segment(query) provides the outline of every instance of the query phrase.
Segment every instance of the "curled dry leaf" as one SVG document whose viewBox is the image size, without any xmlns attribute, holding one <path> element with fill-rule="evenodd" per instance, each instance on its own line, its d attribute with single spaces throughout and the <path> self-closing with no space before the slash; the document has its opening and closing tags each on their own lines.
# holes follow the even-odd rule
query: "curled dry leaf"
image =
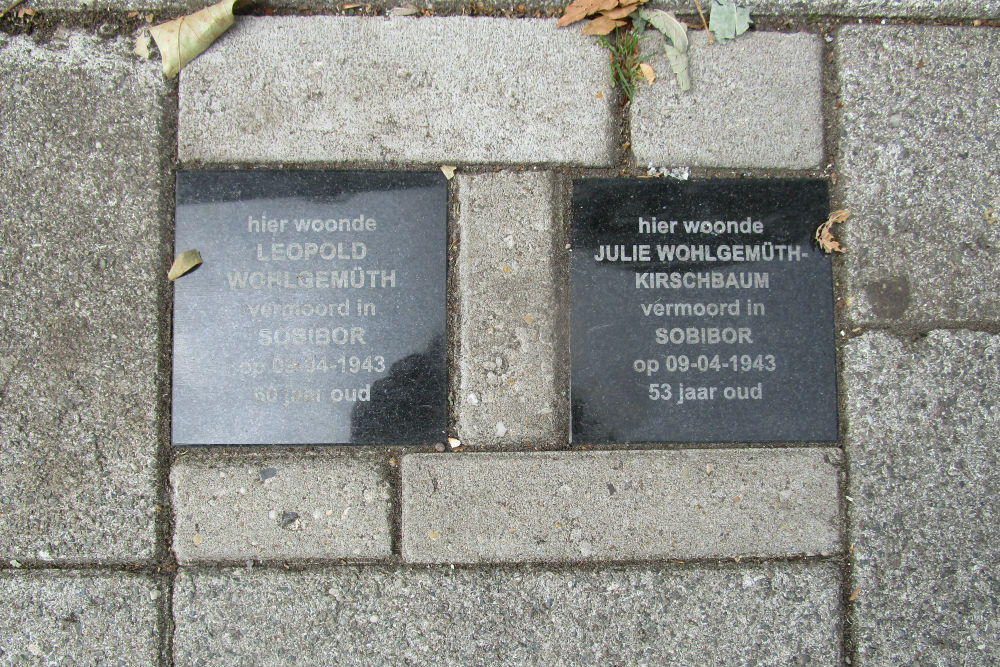
<svg viewBox="0 0 1000 667">
<path fill-rule="evenodd" d="M 815 234 L 815 239 L 821 250 L 829 254 L 834 252 L 845 253 L 845 248 L 833 237 L 831 229 L 834 224 L 842 223 L 849 217 L 850 213 L 847 209 L 841 209 L 831 213 L 827 220 L 818 227 Z"/>
<path fill-rule="evenodd" d="M 409 16 L 414 15 L 419 13 L 419 9 L 411 5 L 404 6 L 398 6 L 391 9 L 389 13 L 394 16 Z"/>
<path fill-rule="evenodd" d="M 655 80 L 655 73 L 652 67 L 647 63 L 640 63 L 639 68 L 641 73 L 644 78 L 650 86 Z"/>
<path fill-rule="evenodd" d="M 624 6 L 602 12 L 601 15 L 614 20 L 622 19 L 630 15 L 639 8 L 639 4 L 632 4 L 634 5 Z"/>
<path fill-rule="evenodd" d="M 163 74 L 168 78 L 174 78 L 183 67 L 206 49 L 234 23 L 233 8 L 236 0 L 222 0 L 221 2 L 196 12 L 150 28 L 150 32 L 161 54 Z"/>
<path fill-rule="evenodd" d="M 457 167 L 450 165 L 442 165 L 440 168 L 447 180 L 453 179 Z"/>
<path fill-rule="evenodd" d="M 557 27 L 563 27 L 569 25 L 597 12 L 609 10 L 613 9 L 619 5 L 619 0 L 574 0 L 566 9 L 563 15 L 557 23 Z"/>
<path fill-rule="evenodd" d="M 198 250 L 192 249 L 183 252 L 177 255 L 168 273 L 168 280 L 173 281 L 190 271 L 202 263 L 202 259 Z"/>
<path fill-rule="evenodd" d="M 582 34 L 587 35 L 607 35 L 616 28 L 627 23 L 622 20 L 614 20 L 602 15 L 591 20 L 582 30 Z"/>
</svg>

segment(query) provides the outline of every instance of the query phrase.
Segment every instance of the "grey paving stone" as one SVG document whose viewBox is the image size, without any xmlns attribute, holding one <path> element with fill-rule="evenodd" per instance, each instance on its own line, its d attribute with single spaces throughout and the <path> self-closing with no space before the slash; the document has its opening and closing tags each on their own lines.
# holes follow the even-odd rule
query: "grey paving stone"
<svg viewBox="0 0 1000 667">
<path fill-rule="evenodd" d="M 534 163 L 609 165 L 614 161 L 611 145 L 617 134 L 606 52 L 576 31 L 555 31 L 553 21 L 462 18 L 392 18 L 285 17 L 242 20 L 180 75 L 179 155 L 182 160 L 242 162 L 358 163 L 368 165 L 467 163 Z"/>
<path fill-rule="evenodd" d="M 158 663 L 160 589 L 151 577 L 122 573 L 103 573 L 35 570 L 31 571 L 8 571 L 0 573 L 0 588 L 3 592 L 3 603 L 0 607 L 0 665 L 120 665 L 155 667 Z"/>
<path fill-rule="evenodd" d="M 1000 3 L 996 0 L 892 0 L 888 2 L 873 0 L 759 0 L 752 4 L 753 15 L 800 16 L 827 15 L 859 17 L 972 18 L 1000 18 Z M 31 6 L 44 9 L 80 10 L 109 9 L 117 11 L 151 9 L 169 12 L 171 16 L 182 10 L 198 9 L 208 3 L 195 0 L 33 0 Z M 462 0 L 424 0 L 405 2 L 398 0 L 377 0 L 368 4 L 386 11 L 398 6 L 407 5 L 440 13 L 461 13 L 471 4 Z M 561 8 L 569 3 L 565 0 L 526 0 L 522 3 L 511 0 L 484 0 L 474 4 L 508 12 L 516 5 L 524 5 L 529 11 L 538 9 Z M 268 7 L 336 11 L 345 3 L 338 0 L 269 0 Z M 649 6 L 690 13 L 692 4 L 678 0 L 654 1 Z"/>
<path fill-rule="evenodd" d="M 997 402 L 1000 338 L 981 333 L 936 331 L 917 341 L 902 341 L 884 333 L 870 333 L 850 342 L 845 349 L 845 379 L 849 420 L 847 444 L 850 465 L 848 514 L 854 549 L 853 586 L 860 588 L 854 607 L 853 631 L 859 665 L 877 667 L 896 665 L 983 665 L 1000 663 L 1000 645 L 996 641 L 1000 625 L 1000 546 L 996 537 L 1000 530 L 1000 407 Z"/>
<path fill-rule="evenodd" d="M 171 474 L 175 523 L 173 548 L 181 563 L 218 560 L 371 559 L 386 558 L 391 555 L 390 490 L 380 471 L 381 461 L 369 455 L 337 454 L 232 455 L 201 452 L 177 460 Z"/>
<path fill-rule="evenodd" d="M 267 7 L 275 9 L 291 9 L 329 13 L 342 12 L 347 15 L 356 15 L 366 7 L 373 8 L 383 14 L 397 7 L 405 7 L 431 11 L 441 14 L 468 14 L 473 3 L 462 0 L 374 0 L 362 3 L 362 7 L 342 11 L 344 4 L 353 5 L 342 0 L 269 0 Z M 109 10 L 115 11 L 136 10 L 155 10 L 163 13 L 164 18 L 172 18 L 184 12 L 197 10 L 214 3 L 210 0 L 32 0 L 30 6 L 41 9 L 54 9 L 74 11 Z M 528 15 L 533 16 L 535 10 L 545 11 L 551 8 L 561 8 L 569 4 L 564 0 L 526 0 L 522 2 L 511 0 L 476 0 L 475 5 L 478 11 L 479 6 L 515 16 L 523 16 L 522 12 L 513 11 L 514 5 L 523 5 L 528 11 Z M 237 16 L 241 15 L 245 10 L 237 8 Z"/>
<path fill-rule="evenodd" d="M 689 55 L 692 90 L 681 92 L 656 38 L 648 38 L 646 48 L 658 54 L 648 60 L 659 76 L 653 86 L 640 85 L 631 106 L 632 149 L 639 165 L 810 169 L 819 166 L 823 161 L 822 72 L 822 38 L 814 34 L 752 32 L 724 45 L 707 45 L 704 31 L 688 33 L 691 45 Z"/>
<path fill-rule="evenodd" d="M 611 568 L 583 570 L 401 568 L 397 569 L 343 567 L 316 571 L 180 571 L 174 596 L 174 659 L 176 665 L 286 665 L 293 656 L 297 664 L 376 665 L 692 665 L 840 665 L 839 571 L 830 563 L 779 563 L 705 568 Z"/>
<path fill-rule="evenodd" d="M 161 326 L 158 307 L 170 250 L 167 240 L 170 193 L 169 172 L 170 141 L 166 132 L 167 90 L 154 64 L 137 62 L 126 41 L 102 41 L 77 34 L 39 46 L 23 36 L 9 39 L 0 54 L 0 206 L 0 471 L 0 557 L 42 561 L 141 560 L 153 557 L 157 503 L 157 389 Z"/>
<path fill-rule="evenodd" d="M 464 446 L 472 448 L 532 444 L 553 444 L 567 441 L 568 402 L 566 396 L 566 311 L 557 304 L 565 304 L 564 248 L 557 178 L 550 172 L 505 172 L 457 178 L 459 244 L 458 281 L 460 355 L 456 407 L 458 434 Z"/>
<path fill-rule="evenodd" d="M 407 455 L 402 461 L 402 548 L 405 561 L 439 563 L 677 559 L 834 553 L 841 551 L 841 522 L 839 505 L 840 449 L 807 449 L 648 451 Z"/>
<path fill-rule="evenodd" d="M 989 221 L 989 208 L 1000 218 L 1000 119 L 996 101 L 1000 94 L 1000 29 L 886 26 L 844 28 L 838 34 L 836 54 L 844 106 L 838 163 L 842 203 L 853 215 L 842 227 L 848 251 L 844 257 L 851 316 L 859 323 L 926 326 L 942 320 L 975 321 L 1000 319 L 1000 294 L 995 287 L 1000 277 L 1000 224 Z"/>
</svg>

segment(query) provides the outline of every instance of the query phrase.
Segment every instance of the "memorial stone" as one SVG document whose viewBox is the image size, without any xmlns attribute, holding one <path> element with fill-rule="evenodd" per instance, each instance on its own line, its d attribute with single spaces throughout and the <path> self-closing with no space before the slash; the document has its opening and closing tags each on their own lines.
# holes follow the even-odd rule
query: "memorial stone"
<svg viewBox="0 0 1000 667">
<path fill-rule="evenodd" d="M 836 441 L 838 436 L 831 260 L 811 242 L 814 230 L 829 214 L 826 182 L 814 180 L 710 180 L 578 179 L 573 184 L 570 269 L 571 293 L 571 441 L 575 443 L 642 442 L 709 442 Z"/>
<path fill-rule="evenodd" d="M 428 444 L 445 437 L 447 415 L 446 320 L 446 183 L 441 173 L 297 171 L 182 171 L 177 174 L 176 251 L 199 249 L 204 263 L 174 283 L 172 441 L 176 445 L 306 444 Z"/>
</svg>

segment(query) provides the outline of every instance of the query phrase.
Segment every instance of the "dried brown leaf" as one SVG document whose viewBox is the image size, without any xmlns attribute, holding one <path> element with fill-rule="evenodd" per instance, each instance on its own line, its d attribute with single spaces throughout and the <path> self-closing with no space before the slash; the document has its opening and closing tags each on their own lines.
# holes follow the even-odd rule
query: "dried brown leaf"
<svg viewBox="0 0 1000 667">
<path fill-rule="evenodd" d="M 652 67 L 647 63 L 640 63 L 639 68 L 642 75 L 649 85 L 652 85 L 655 80 L 655 73 Z"/>
<path fill-rule="evenodd" d="M 232 11 L 235 0 L 223 0 L 218 3 L 196 12 L 153 27 L 150 32 L 161 54 L 163 74 L 168 78 L 174 78 L 183 67 L 206 49 L 235 22 Z"/>
<path fill-rule="evenodd" d="M 448 165 L 442 165 L 440 168 L 447 180 L 452 180 L 454 176 L 456 170 L 456 166 Z"/>
<path fill-rule="evenodd" d="M 619 7 L 609 10 L 603 11 L 602 15 L 614 20 L 622 19 L 628 16 L 638 9 L 637 3 L 629 6 Z"/>
<path fill-rule="evenodd" d="M 202 259 L 198 250 L 192 249 L 183 252 L 177 255 L 168 273 L 168 280 L 173 281 L 190 271 L 202 263 Z"/>
<path fill-rule="evenodd" d="M 820 248 L 828 254 L 835 252 L 844 253 L 846 249 L 833 237 L 831 229 L 834 224 L 842 223 L 849 217 L 850 213 L 847 209 L 841 209 L 831 213 L 827 220 L 818 227 L 815 234 L 815 239 Z"/>
<path fill-rule="evenodd" d="M 606 35 L 613 31 L 617 27 L 625 25 L 626 22 L 621 20 L 613 20 L 603 16 L 598 16 L 590 21 L 582 30 L 582 34 L 587 35 Z"/>
<path fill-rule="evenodd" d="M 618 6 L 620 0 L 574 0 L 566 9 L 563 15 L 557 23 L 557 27 L 563 27 L 569 25 L 597 12 L 612 9 Z"/>
<path fill-rule="evenodd" d="M 856 600 L 860 593 L 860 588 L 855 588 L 849 597 L 849 602 L 853 602 Z"/>
</svg>

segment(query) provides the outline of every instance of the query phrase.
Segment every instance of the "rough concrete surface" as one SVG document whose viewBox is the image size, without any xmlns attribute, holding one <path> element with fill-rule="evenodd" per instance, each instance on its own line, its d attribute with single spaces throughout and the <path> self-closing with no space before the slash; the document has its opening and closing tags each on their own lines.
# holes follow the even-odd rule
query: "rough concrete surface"
<svg viewBox="0 0 1000 667">
<path fill-rule="evenodd" d="M 649 38 L 644 49 L 657 54 L 648 60 L 658 75 L 654 86 L 639 86 L 631 106 L 632 149 L 640 166 L 746 167 L 804 169 L 818 167 L 823 161 L 822 72 L 822 39 L 817 35 L 752 32 L 724 45 L 708 45 L 703 31 L 690 33 L 690 74 L 692 89 L 686 92 L 679 90 L 658 38 Z"/>
<path fill-rule="evenodd" d="M 459 177 L 457 185 L 459 242 L 458 246 L 459 364 L 456 398 L 457 431 L 464 446 L 471 448 L 533 444 L 565 443 L 568 436 L 567 368 L 566 311 L 555 304 L 565 303 L 564 247 L 557 178 L 550 172 L 501 173 Z"/>
<path fill-rule="evenodd" d="M 137 62 L 125 40 L 102 41 L 78 34 L 37 46 L 29 37 L 10 38 L 0 53 L 0 189 L 0 471 L 0 557 L 32 561 L 137 561 L 153 556 L 157 505 L 157 403 L 160 324 L 158 298 L 168 261 L 167 224 L 171 187 L 168 175 L 171 144 L 165 130 L 167 89 L 155 63 Z"/>
<path fill-rule="evenodd" d="M 996 0 L 891 0 L 887 2 L 874 0 L 761 0 L 753 3 L 753 15 L 799 16 L 828 15 L 859 17 L 978 18 L 1000 18 L 1000 3 Z M 193 0 L 33 0 L 31 6 L 42 9 L 79 10 L 108 9 L 116 11 L 154 9 L 173 16 L 183 10 L 199 9 L 206 4 Z M 474 4 L 509 12 L 517 5 L 523 6 L 531 13 L 537 9 L 561 8 L 569 4 L 567 0 L 527 0 L 521 3 L 510 0 L 483 0 Z M 269 0 L 268 7 L 279 8 L 308 9 L 322 11 L 338 11 L 345 3 L 335 0 Z M 459 0 L 418 0 L 404 5 L 441 13 L 461 13 L 468 10 L 470 3 Z M 655 0 L 648 6 L 688 13 L 692 10 L 691 3 L 674 0 Z M 399 0 L 377 0 L 368 4 L 385 12 L 401 5 Z"/>
<path fill-rule="evenodd" d="M 3 602 L 0 606 L 0 665 L 116 665 L 140 667 L 154 667 L 158 664 L 158 612 L 161 590 L 150 577 L 123 573 L 78 573 L 33 570 L 0 572 L 0 586 Z"/>
<path fill-rule="evenodd" d="M 376 0 L 364 3 L 359 7 L 350 7 L 353 3 L 346 3 L 341 0 L 268 0 L 266 7 L 279 10 L 288 9 L 326 13 L 342 13 L 349 16 L 365 12 L 370 8 L 384 14 L 398 7 L 414 8 L 442 14 L 468 14 L 473 6 L 465 0 L 415 0 L 404 2 L 397 0 Z M 159 12 L 156 17 L 171 18 L 187 11 L 199 10 L 212 2 L 193 0 L 31 0 L 31 6 L 41 9 L 53 9 L 75 11 L 109 10 L 113 11 L 152 10 Z M 551 8 L 561 8 L 568 4 L 565 0 L 527 0 L 523 3 L 510 0 L 476 0 L 475 9 L 488 8 L 512 16 L 533 16 L 536 10 L 546 11 Z M 514 5 L 522 5 L 528 12 L 514 11 Z M 418 19 L 419 15 L 412 15 L 407 18 Z M 237 7 L 237 17 L 242 12 Z M 343 10 L 345 3 L 349 7 Z"/>
<path fill-rule="evenodd" d="M 390 490 L 380 471 L 380 460 L 366 455 L 249 455 L 237 457 L 200 452 L 177 460 L 171 474 L 175 523 L 173 548 L 180 563 L 217 560 L 284 559 L 386 558 L 391 555 Z"/>
<path fill-rule="evenodd" d="M 924 325 L 942 320 L 974 321 L 1000 318 L 1000 223 L 1000 115 L 996 112 L 1000 91 L 1000 29 L 895 26 L 849 27 L 839 31 L 836 54 L 841 85 L 842 125 L 837 166 L 843 206 L 852 212 L 842 231 L 848 250 L 844 258 L 851 302 L 849 313 L 859 323 Z"/>
<path fill-rule="evenodd" d="M 1000 464 L 1000 408 L 997 397 L 1000 338 L 981 333 L 936 331 L 917 341 L 900 340 L 884 333 L 870 333 L 850 342 L 845 349 L 845 379 L 849 420 L 847 447 L 851 469 L 848 512 L 854 559 L 854 585 L 859 591 L 854 607 L 853 632 L 859 666 L 872 667 L 903 665 L 984 665 L 1000 663 L 1000 600 L 1000 542 L 1000 493 L 996 474 Z"/>
<path fill-rule="evenodd" d="M 402 462 L 402 505 L 403 558 L 412 562 L 612 561 L 671 558 L 675 559 L 832 553 L 841 551 L 841 520 L 839 507 L 840 451 L 832 448 L 810 449 L 647 451 L 407 455 Z"/>
<path fill-rule="evenodd" d="M 614 162 L 612 143 L 617 137 L 606 52 L 576 31 L 556 31 L 553 21 L 474 18 L 397 18 L 278 17 L 242 20 L 180 74 L 179 156 L 184 161 L 342 163 L 386 166 L 401 163 L 542 163 L 607 166 Z"/>
<path fill-rule="evenodd" d="M 705 568 L 608 568 L 596 570 L 365 568 L 346 567 L 304 572 L 227 570 L 217 571 L 181 570 L 173 600 L 176 623 L 174 651 L 175 665 L 286 665 L 292 659 L 300 665 L 618 665 L 622 666 L 799 665 L 831 666 L 840 664 L 839 571 L 830 563 L 777 563 Z"/>
</svg>

